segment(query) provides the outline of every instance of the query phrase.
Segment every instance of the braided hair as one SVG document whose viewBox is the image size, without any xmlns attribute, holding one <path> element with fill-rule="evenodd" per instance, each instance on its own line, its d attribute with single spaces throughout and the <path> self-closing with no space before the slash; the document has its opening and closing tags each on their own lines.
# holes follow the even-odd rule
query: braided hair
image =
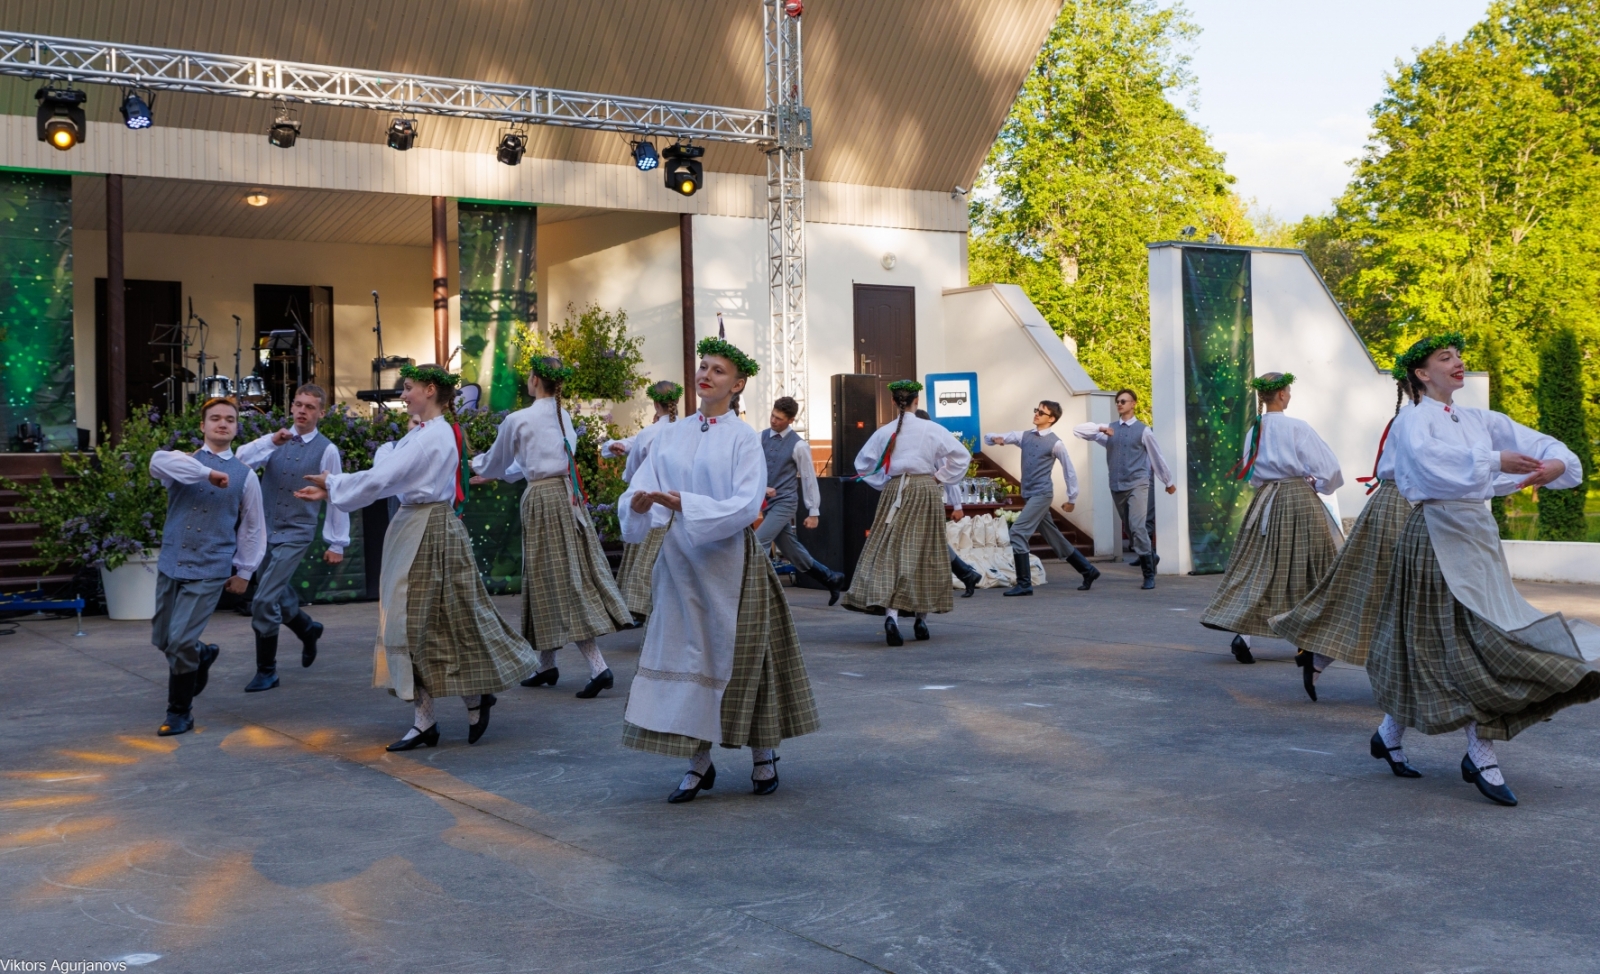
<svg viewBox="0 0 1600 974">
<path fill-rule="evenodd" d="M 675 383 L 668 380 L 661 380 L 650 387 L 651 391 L 656 394 L 649 397 L 659 406 L 665 410 L 669 423 L 678 420 L 678 398 L 670 398 L 675 393 L 681 394 L 681 388 Z"/>
<path fill-rule="evenodd" d="M 558 375 L 563 366 L 561 358 L 553 356 L 547 356 L 538 360 L 538 364 L 543 367 L 535 372 L 535 377 L 545 391 L 556 400 L 556 413 L 559 433 L 565 442 L 568 431 L 563 416 L 562 393 L 565 379 L 557 377 L 552 377 L 552 373 Z"/>
<path fill-rule="evenodd" d="M 886 447 L 883 463 L 887 466 L 891 456 L 906 414 L 911 411 L 918 397 L 919 389 L 891 389 L 891 396 L 899 412 L 899 416 L 896 423 L 895 429 Z"/>
</svg>

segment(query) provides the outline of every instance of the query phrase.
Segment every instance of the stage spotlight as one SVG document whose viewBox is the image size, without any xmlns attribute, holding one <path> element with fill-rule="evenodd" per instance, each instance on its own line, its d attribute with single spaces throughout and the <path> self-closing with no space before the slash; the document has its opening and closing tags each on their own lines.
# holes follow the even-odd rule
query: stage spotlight
<svg viewBox="0 0 1600 974">
<path fill-rule="evenodd" d="M 516 131 L 506 131 L 502 136 L 499 142 L 496 155 L 499 162 L 508 166 L 517 166 L 520 162 L 526 149 L 526 136 Z"/>
<path fill-rule="evenodd" d="M 83 107 L 87 97 L 84 91 L 73 89 L 59 89 L 46 86 L 39 89 L 35 96 L 39 103 L 37 118 L 37 140 L 49 143 L 58 150 L 68 150 L 86 140 L 86 115 Z"/>
<path fill-rule="evenodd" d="M 406 151 L 412 148 L 417 134 L 416 124 L 413 119 L 402 117 L 396 117 L 392 121 L 387 131 L 387 144 L 390 148 L 400 151 Z"/>
<path fill-rule="evenodd" d="M 693 196 L 703 185 L 703 165 L 698 160 L 704 153 L 704 147 L 685 144 L 673 144 L 662 151 L 664 179 L 666 187 L 684 196 Z"/>
<path fill-rule="evenodd" d="M 632 142 L 632 156 L 638 171 L 647 172 L 656 169 L 660 163 L 660 159 L 653 144 L 647 141 Z"/>
<path fill-rule="evenodd" d="M 127 91 L 119 110 L 124 118 L 126 127 L 133 130 L 150 128 L 153 124 L 151 104 L 153 95 L 148 98 L 141 97 L 137 89 Z"/>
<path fill-rule="evenodd" d="M 301 129 L 301 124 L 299 120 L 281 114 L 273 123 L 269 131 L 269 143 L 276 147 L 284 149 L 292 148 L 295 144 Z"/>
</svg>

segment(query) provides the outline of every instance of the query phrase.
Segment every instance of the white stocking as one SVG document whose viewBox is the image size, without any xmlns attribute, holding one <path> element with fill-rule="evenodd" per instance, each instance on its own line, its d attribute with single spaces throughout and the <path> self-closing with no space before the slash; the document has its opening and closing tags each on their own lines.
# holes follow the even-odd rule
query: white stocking
<svg viewBox="0 0 1600 974">
<path fill-rule="evenodd" d="M 891 620 L 897 620 L 898 616 L 898 610 L 891 608 L 886 608 L 885 613 L 887 618 Z"/>
<path fill-rule="evenodd" d="M 1398 762 L 1405 763 L 1405 758 L 1401 744 L 1405 727 L 1391 716 L 1386 714 L 1378 730 L 1379 737 L 1383 743 L 1390 751 L 1391 758 Z"/>
<path fill-rule="evenodd" d="M 691 771 L 696 774 L 686 773 L 679 785 L 681 790 L 689 790 L 694 788 L 702 781 L 702 777 L 709 769 L 711 765 L 710 745 L 706 745 L 693 756 L 691 763 Z"/>
<path fill-rule="evenodd" d="M 1506 782 L 1498 767 L 1489 768 L 1490 765 L 1497 765 L 1497 759 L 1491 742 L 1479 738 L 1476 731 L 1477 725 L 1475 721 L 1465 726 L 1468 755 L 1473 764 L 1480 769 L 1479 774 L 1484 781 L 1492 785 L 1502 785 Z"/>
<path fill-rule="evenodd" d="M 757 762 L 776 760 L 775 749 L 769 748 L 752 748 L 752 780 L 757 781 L 769 780 L 776 776 L 775 764 L 762 765 Z"/>
<path fill-rule="evenodd" d="M 414 726 L 403 736 L 402 740 L 409 740 L 418 736 L 430 728 L 436 723 L 433 707 L 433 699 L 427 691 L 420 686 L 415 689 L 414 710 Z"/>
<path fill-rule="evenodd" d="M 1252 636 L 1245 634 L 1237 634 L 1246 646 L 1248 648 L 1253 648 L 1252 641 Z"/>
<path fill-rule="evenodd" d="M 556 650 L 543 650 L 539 652 L 536 673 L 541 673 L 555 666 Z"/>
<path fill-rule="evenodd" d="M 482 695 L 474 695 L 462 697 L 468 711 L 469 719 L 469 725 L 476 725 L 481 715 L 481 707 Z"/>
<path fill-rule="evenodd" d="M 589 665 L 590 671 L 590 678 L 593 679 L 597 677 L 608 668 L 603 656 L 597 648 L 595 640 L 591 638 L 578 642 L 577 647 Z"/>
<path fill-rule="evenodd" d="M 1314 653 L 1312 661 L 1315 673 L 1319 674 L 1326 670 L 1333 661 L 1332 657 Z"/>
</svg>

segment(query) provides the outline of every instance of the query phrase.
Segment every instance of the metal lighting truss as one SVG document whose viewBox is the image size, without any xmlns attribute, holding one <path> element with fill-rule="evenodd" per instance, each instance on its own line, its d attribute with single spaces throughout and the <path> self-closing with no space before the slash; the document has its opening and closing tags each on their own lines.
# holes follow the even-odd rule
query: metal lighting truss
<svg viewBox="0 0 1600 974">
<path fill-rule="evenodd" d="M 776 129 L 776 139 L 767 148 L 767 221 L 769 281 L 770 344 L 773 356 L 773 396 L 792 396 L 801 408 L 795 425 L 803 432 L 809 427 L 806 331 L 804 208 L 804 152 L 812 146 L 811 110 L 804 105 L 799 4 L 776 0 L 764 0 L 766 110 Z M 792 16 L 785 7 L 796 8 Z"/>
</svg>

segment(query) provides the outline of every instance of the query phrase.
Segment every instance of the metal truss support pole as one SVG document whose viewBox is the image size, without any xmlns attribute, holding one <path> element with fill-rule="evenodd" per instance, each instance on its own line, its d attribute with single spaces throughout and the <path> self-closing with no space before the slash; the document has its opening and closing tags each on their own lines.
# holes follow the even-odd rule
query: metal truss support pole
<svg viewBox="0 0 1600 974">
<path fill-rule="evenodd" d="M 800 4 L 783 0 L 762 0 L 765 32 L 766 108 L 776 127 L 776 140 L 767 150 L 767 225 L 769 272 L 770 345 L 773 358 L 772 395 L 792 397 L 801 405 L 795 426 L 803 432 L 809 429 L 806 315 L 804 207 L 804 153 L 812 144 L 810 109 L 804 106 Z"/>
</svg>

